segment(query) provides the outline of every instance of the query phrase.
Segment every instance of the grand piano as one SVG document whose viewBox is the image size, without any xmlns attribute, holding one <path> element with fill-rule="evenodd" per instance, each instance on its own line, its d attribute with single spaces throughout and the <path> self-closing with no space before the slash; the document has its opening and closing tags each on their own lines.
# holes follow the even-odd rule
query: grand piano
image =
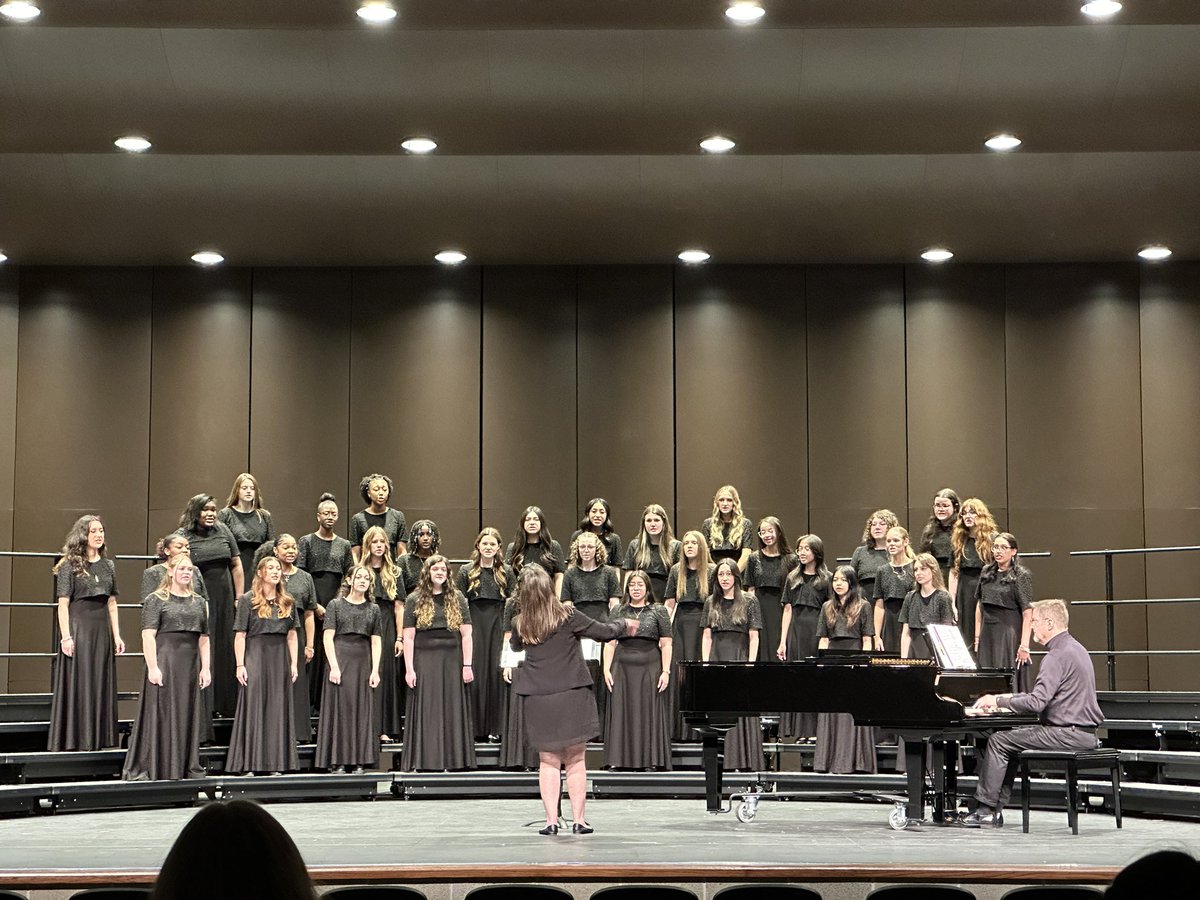
<svg viewBox="0 0 1200 900">
<path fill-rule="evenodd" d="M 685 722 L 702 734 L 707 808 L 710 813 L 722 811 L 723 750 L 725 734 L 741 716 L 778 712 L 849 712 L 857 724 L 878 727 L 904 738 L 908 801 L 890 821 L 895 828 L 926 821 L 924 780 L 926 747 L 933 747 L 932 821 L 939 825 L 952 820 L 957 804 L 957 752 L 959 740 L 971 735 L 984 735 L 998 729 L 1038 723 L 1036 717 L 1008 713 L 988 716 L 969 715 L 965 708 L 984 694 L 1011 692 L 1013 670 L 941 670 L 933 660 L 905 659 L 874 653 L 841 653 L 792 662 L 679 662 L 680 708 Z"/>
</svg>

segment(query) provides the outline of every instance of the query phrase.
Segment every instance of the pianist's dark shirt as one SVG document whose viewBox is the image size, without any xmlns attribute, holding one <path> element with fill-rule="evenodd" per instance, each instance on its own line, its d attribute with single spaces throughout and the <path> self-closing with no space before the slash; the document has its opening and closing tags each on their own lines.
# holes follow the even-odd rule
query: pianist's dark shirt
<svg viewBox="0 0 1200 900">
<path fill-rule="evenodd" d="M 1093 727 L 1103 723 L 1103 715 L 1098 705 L 1093 667 L 1085 649 L 1069 632 L 1063 632 L 1050 639 L 1046 646 L 1048 651 L 1041 663 L 1033 692 L 1015 694 L 1002 705 L 1017 712 L 1038 714 L 1042 724 L 1062 726 L 1072 725 Z"/>
</svg>

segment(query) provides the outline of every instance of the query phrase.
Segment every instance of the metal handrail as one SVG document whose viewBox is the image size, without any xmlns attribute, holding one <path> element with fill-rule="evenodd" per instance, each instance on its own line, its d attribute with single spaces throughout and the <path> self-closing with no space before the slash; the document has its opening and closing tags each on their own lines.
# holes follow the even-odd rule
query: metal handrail
<svg viewBox="0 0 1200 900">
<path fill-rule="evenodd" d="M 0 601 L 0 608 L 7 607 L 58 607 L 57 601 Z M 118 603 L 117 608 L 132 608 L 141 609 L 142 603 Z"/>
<path fill-rule="evenodd" d="M 25 558 L 59 558 L 62 554 L 58 551 L 52 552 L 30 551 L 0 551 L 0 557 Z M 144 561 L 159 560 L 160 558 L 154 555 L 130 554 L 115 554 L 108 557 L 115 560 L 129 560 Z"/>
<path fill-rule="evenodd" d="M 1200 598 L 1174 598 L 1148 599 L 1100 600 L 1071 600 L 1071 606 L 1082 605 L 1138 605 L 1196 603 L 1200 603 Z"/>
<path fill-rule="evenodd" d="M 59 655 L 57 652 L 19 652 L 5 651 L 0 653 L 0 658 L 53 658 Z M 127 657 L 141 659 L 145 655 L 139 651 L 127 651 L 122 654 L 114 654 L 115 658 L 119 659 Z"/>
<path fill-rule="evenodd" d="M 1200 551 L 1200 546 L 1180 546 L 1176 547 L 1134 548 L 1114 549 L 1070 551 L 1069 556 L 1102 556 L 1125 555 L 1134 555 L 1152 553 Z"/>
</svg>

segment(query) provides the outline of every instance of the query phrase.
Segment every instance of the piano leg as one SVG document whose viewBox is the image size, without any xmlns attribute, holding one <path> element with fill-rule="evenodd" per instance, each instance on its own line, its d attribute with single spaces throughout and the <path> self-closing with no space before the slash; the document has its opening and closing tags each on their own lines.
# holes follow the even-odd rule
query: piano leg
<svg viewBox="0 0 1200 900">
<path fill-rule="evenodd" d="M 722 806 L 723 757 L 724 743 L 724 734 L 720 732 L 710 733 L 702 733 L 702 756 L 705 776 L 707 811 L 711 813 L 721 812 Z"/>
<path fill-rule="evenodd" d="M 933 808 L 934 821 L 940 824 L 947 821 L 947 814 L 953 819 L 957 806 L 957 775 L 958 741 L 946 739 L 933 742 L 933 753 L 934 803 Z"/>
<path fill-rule="evenodd" d="M 924 816 L 924 800 L 923 795 L 925 758 L 928 741 L 918 738 L 906 738 L 904 742 L 908 797 L 907 814 L 910 820 L 922 820 Z"/>
</svg>

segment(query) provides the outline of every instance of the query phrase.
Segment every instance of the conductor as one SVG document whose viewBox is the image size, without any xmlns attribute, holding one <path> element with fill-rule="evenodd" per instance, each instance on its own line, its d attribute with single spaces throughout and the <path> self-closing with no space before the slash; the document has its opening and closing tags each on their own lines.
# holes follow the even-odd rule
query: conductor
<svg viewBox="0 0 1200 900">
<path fill-rule="evenodd" d="M 1093 667 L 1086 650 L 1068 631 L 1069 618 L 1066 603 L 1060 599 L 1048 599 L 1032 603 L 1032 638 L 1047 648 L 1032 692 L 981 696 L 974 706 L 984 712 L 999 710 L 1038 714 L 1041 724 L 997 732 L 989 739 L 978 780 L 974 809 L 959 820 L 966 827 L 998 828 L 1003 826 L 1002 812 L 1011 792 L 1021 750 L 1049 750 L 1068 751 L 1093 749 L 1097 746 L 1096 727 L 1104 721 L 1098 704 Z"/>
</svg>

